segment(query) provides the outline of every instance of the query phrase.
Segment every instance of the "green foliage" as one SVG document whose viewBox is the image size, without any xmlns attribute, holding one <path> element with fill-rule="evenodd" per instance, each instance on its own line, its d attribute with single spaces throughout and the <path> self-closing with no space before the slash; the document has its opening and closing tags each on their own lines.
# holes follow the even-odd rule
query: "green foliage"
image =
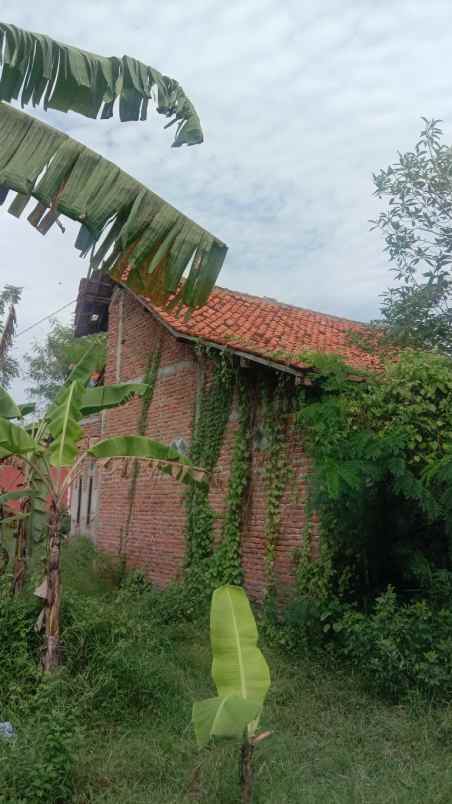
<svg viewBox="0 0 452 804">
<path fill-rule="evenodd" d="M 84 596 L 99 596 L 111 593 L 119 588 L 122 578 L 122 567 L 116 558 L 98 551 L 91 540 L 83 536 L 73 537 L 64 543 L 62 548 L 61 565 L 63 586 L 69 593 L 74 592 Z"/>
<path fill-rule="evenodd" d="M 244 729 L 248 727 L 248 736 L 252 737 L 255 733 L 264 701 L 270 685 L 270 675 L 267 663 L 257 644 L 258 637 L 256 624 L 247 596 L 242 588 L 233 586 L 224 586 L 214 590 L 211 607 L 211 643 L 213 656 L 212 673 L 218 697 L 194 704 L 192 717 L 198 744 L 202 746 L 208 743 L 211 737 L 242 737 Z"/>
<path fill-rule="evenodd" d="M 19 406 L 17 406 L 13 400 L 3 387 L 0 386 L 0 416 L 7 419 L 12 419 L 21 418 L 21 412 Z"/>
<path fill-rule="evenodd" d="M 159 593 L 134 574 L 125 578 L 119 593 L 99 583 L 99 594 L 85 594 L 82 571 L 75 573 L 77 560 L 86 565 L 79 546 L 70 557 L 70 572 L 63 583 L 70 593 L 65 605 L 65 629 L 63 635 L 71 666 L 52 679 L 51 689 L 36 695 L 34 682 L 27 691 L 26 675 L 22 691 L 0 715 L 14 723 L 17 733 L 15 742 L 0 740 L 0 803 L 9 804 L 40 800 L 42 780 L 53 785 L 43 802 L 67 801 L 118 804 L 188 802 L 238 804 L 237 741 L 220 739 L 213 750 L 199 752 L 188 724 L 192 701 L 208 698 L 211 658 L 206 624 L 185 622 L 181 609 L 182 589 L 176 585 Z M 449 705 L 432 706 L 416 696 L 395 707 L 363 690 L 358 669 L 333 667 L 323 654 L 320 660 L 310 655 L 286 655 L 265 645 L 263 649 L 272 669 L 273 685 L 266 698 L 262 727 L 275 726 L 273 737 L 260 744 L 255 756 L 255 799 L 266 804 L 291 804 L 303 797 L 313 804 L 331 801 L 341 804 L 365 800 L 366 804 L 383 804 L 396 798 L 398 803 L 449 801 L 452 782 L 450 763 L 451 709 Z M 45 744 L 54 717 L 59 728 L 66 723 L 64 740 L 74 764 L 55 773 L 61 751 L 57 743 L 50 751 Z M 120 640 L 125 653 L 133 652 L 133 665 L 148 675 L 139 680 L 134 670 L 129 677 L 121 659 L 113 661 L 104 676 L 102 662 L 109 648 L 115 653 Z M 33 602 L 24 638 L 35 640 Z M 11 667 L 10 678 L 21 685 L 20 663 L 17 672 Z M 63 547 L 63 565 L 73 549 L 72 542 Z M 140 621 L 152 624 L 144 641 Z M 0 661 L 6 660 L 1 632 Z M 91 546 L 94 565 L 102 559 Z M 162 686 L 152 691 L 153 674 Z M 83 643 L 84 632 L 89 634 L 89 643 Z M 88 670 L 92 661 L 98 674 Z M 9 616 L 19 610 L 14 603 Z M 95 584 L 92 562 L 89 571 Z M 77 630 L 77 616 L 83 617 Z"/>
<path fill-rule="evenodd" d="M 146 120 L 149 101 L 156 100 L 156 111 L 164 116 L 173 118 L 167 126 L 177 123 L 177 130 L 173 146 L 202 144 L 203 136 L 199 118 L 192 104 L 177 81 L 128 56 L 116 57 L 99 56 L 56 41 L 47 36 L 23 30 L 15 26 L 0 23 L 0 63 L 2 70 L 0 85 L 0 99 L 8 101 L 20 98 L 22 107 L 30 103 L 34 106 L 44 103 L 44 109 L 50 108 L 65 112 L 72 110 L 91 118 L 96 118 L 101 111 L 101 119 L 112 117 L 117 99 L 120 121 Z"/>
<path fill-rule="evenodd" d="M 11 285 L 5 285 L 0 292 L 0 385 L 8 387 L 13 379 L 19 376 L 19 367 L 17 361 L 11 357 L 10 351 L 12 346 L 17 324 L 15 307 L 19 302 L 21 297 L 22 289 Z"/>
<path fill-rule="evenodd" d="M 73 710 L 65 705 L 56 705 L 51 685 L 43 684 L 35 698 L 33 712 L 28 721 L 22 720 L 17 721 L 18 736 L 0 747 L 0 770 L 2 781 L 0 801 L 36 804 L 40 802 L 47 804 L 73 800 L 76 763 L 76 754 L 80 741 L 80 730 Z"/>
<path fill-rule="evenodd" d="M 432 478 L 430 469 L 440 464 L 449 453 L 452 431 L 452 371 L 450 361 L 444 356 L 408 351 L 401 354 L 398 362 L 388 363 L 381 375 L 369 376 L 366 382 L 356 382 L 346 376 L 338 381 L 338 374 L 319 373 L 318 382 L 299 399 L 297 419 L 305 447 L 313 465 L 310 493 L 310 507 L 321 515 L 321 540 L 326 540 L 334 566 L 336 591 L 344 593 L 348 584 L 348 592 L 364 602 L 392 582 L 398 587 L 412 587 L 409 556 L 417 552 L 423 553 L 434 566 L 448 568 L 449 557 L 448 538 L 450 519 L 444 500 L 447 496 L 444 478 Z"/>
<path fill-rule="evenodd" d="M 15 704 L 20 703 L 24 695 L 29 695 L 33 693 L 39 681 L 39 676 L 36 665 L 37 637 L 33 630 L 39 609 L 36 600 L 22 599 L 14 599 L 10 597 L 8 578 L 0 578 L 0 711 L 2 719 L 6 719 L 6 714 Z"/>
<path fill-rule="evenodd" d="M 398 161 L 374 176 L 377 197 L 388 199 L 387 211 L 382 212 L 373 225 L 384 233 L 386 246 L 385 250 L 395 264 L 394 273 L 400 284 L 386 293 L 383 298 L 382 323 L 390 339 L 402 344 L 428 349 L 437 349 L 452 356 L 452 276 L 451 235 L 452 207 L 451 154 L 450 147 L 441 143 L 442 132 L 437 121 L 423 118 L 425 124 L 414 150 L 403 154 L 399 153 Z"/>
<path fill-rule="evenodd" d="M 264 478 L 266 494 L 265 540 L 266 544 L 265 559 L 267 578 L 270 588 L 273 583 L 273 568 L 281 526 L 281 514 L 280 507 L 289 477 L 289 468 L 287 460 L 287 416 L 288 410 L 284 379 L 280 378 L 276 388 L 267 390 L 263 398 L 264 429 L 266 448 L 266 458 L 264 470 Z"/>
<path fill-rule="evenodd" d="M 339 650 L 365 677 L 368 685 L 374 690 L 395 700 L 399 700 L 411 690 L 416 690 L 431 699 L 449 700 L 452 693 L 452 612 L 449 599 L 449 608 L 440 610 L 430 607 L 424 599 L 408 605 L 399 603 L 393 589 L 389 587 L 386 593 L 377 598 L 374 611 L 369 615 L 348 608 L 333 626 Z"/>
<path fill-rule="evenodd" d="M 29 222 L 45 235 L 60 213 L 80 222 L 81 228 L 75 246 L 83 257 L 89 253 L 91 273 L 100 270 L 109 272 L 114 279 L 123 280 L 125 266 L 130 268 L 126 282 L 128 287 L 160 304 L 171 304 L 171 308 L 184 304 L 191 308 L 201 306 L 206 302 L 223 264 L 228 249 L 224 244 L 103 157 L 59 131 L 16 109 L 0 101 L 2 180 L 5 190 L 14 190 L 17 194 L 7 211 L 19 218 L 31 196 L 39 203 L 28 217 Z M 186 268 L 189 276 L 181 282 Z"/>
<path fill-rule="evenodd" d="M 242 381 L 238 386 L 239 398 L 239 427 L 236 433 L 231 463 L 228 491 L 226 499 L 226 509 L 222 531 L 221 542 L 214 555 L 211 571 L 212 583 L 216 586 L 227 584 L 240 585 L 243 580 L 243 572 L 241 564 L 241 531 L 243 515 L 243 508 L 249 481 L 252 441 L 252 413 L 250 397 L 250 387 Z"/>
<path fill-rule="evenodd" d="M 105 366 L 106 354 L 106 338 L 104 334 L 75 338 L 73 332 L 73 327 L 62 324 L 55 320 L 51 324 L 51 329 L 43 342 L 34 342 L 31 352 L 27 353 L 24 358 L 26 366 L 25 375 L 30 384 L 26 391 L 41 404 L 53 402 L 61 387 L 66 381 L 72 367 L 77 363 L 93 342 L 96 344 L 96 360 L 92 367 L 92 372 L 102 372 Z"/>
<path fill-rule="evenodd" d="M 202 467 L 207 471 L 208 484 L 201 486 L 195 486 L 188 491 L 186 498 L 187 519 L 186 532 L 187 554 L 186 552 L 187 577 L 195 593 L 208 598 L 212 586 L 208 582 L 213 545 L 213 532 L 215 515 L 209 501 L 210 480 L 219 458 L 224 436 L 232 405 L 234 390 L 234 375 L 233 370 L 226 356 L 221 356 L 213 365 L 213 375 L 205 377 L 204 386 L 200 395 L 199 404 L 194 423 L 191 450 L 191 458 L 194 464 Z"/>
<path fill-rule="evenodd" d="M 142 397 L 142 401 L 141 408 L 137 423 L 137 432 L 139 436 L 144 436 L 146 432 L 148 420 L 148 416 L 153 397 L 161 359 L 161 351 L 160 346 L 155 350 L 149 353 L 148 360 L 144 380 L 147 389 Z M 128 509 L 126 525 L 121 533 L 120 546 L 119 552 L 122 557 L 127 553 L 127 543 L 133 512 L 135 502 L 137 482 L 139 477 L 140 465 L 139 461 L 135 460 L 133 464 L 128 494 Z"/>
</svg>

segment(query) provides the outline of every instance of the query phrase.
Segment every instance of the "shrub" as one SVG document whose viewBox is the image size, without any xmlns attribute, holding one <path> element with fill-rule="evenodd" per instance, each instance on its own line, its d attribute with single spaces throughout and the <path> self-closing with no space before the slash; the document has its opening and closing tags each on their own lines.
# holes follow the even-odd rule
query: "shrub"
<svg viewBox="0 0 452 804">
<path fill-rule="evenodd" d="M 129 589 L 125 592 L 119 592 L 114 600 L 82 596 L 76 593 L 67 594 L 63 606 L 63 635 L 65 659 L 65 670 L 79 699 L 79 705 L 96 711 L 112 719 L 123 718 L 125 711 L 139 711 L 146 707 L 155 706 L 164 698 L 170 701 L 178 699 L 180 692 L 175 665 L 173 660 L 175 648 L 167 636 L 163 635 L 158 623 L 147 614 L 147 608 L 139 597 Z"/>
<path fill-rule="evenodd" d="M 373 613 L 369 615 L 355 611 L 350 606 L 334 626 L 340 652 L 363 673 L 368 684 L 377 691 L 395 700 L 399 699 L 410 690 L 415 689 L 433 699 L 449 699 L 452 695 L 452 609 L 434 609 L 425 601 L 419 601 L 409 604 L 400 604 L 393 589 L 389 587 L 386 593 L 377 599 Z"/>
<path fill-rule="evenodd" d="M 32 710 L 27 717 L 15 723 L 17 735 L 14 739 L 7 741 L 0 741 L 0 775 L 1 781 L 0 802 L 23 802 L 52 804 L 72 800 L 76 762 L 76 754 L 79 742 L 79 733 L 74 712 L 60 701 L 55 702 L 49 686 L 43 684 L 34 700 Z"/>
<path fill-rule="evenodd" d="M 5 718 L 6 709 L 34 690 L 38 682 L 39 676 L 37 669 L 37 636 L 33 628 L 39 611 L 39 606 L 35 600 L 26 598 L 14 599 L 4 596 L 0 596 L 0 720 Z"/>
</svg>

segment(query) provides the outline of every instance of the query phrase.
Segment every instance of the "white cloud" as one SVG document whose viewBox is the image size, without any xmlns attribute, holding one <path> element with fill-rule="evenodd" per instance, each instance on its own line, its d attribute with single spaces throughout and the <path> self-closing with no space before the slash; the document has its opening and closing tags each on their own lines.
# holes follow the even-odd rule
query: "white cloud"
<svg viewBox="0 0 452 804">
<path fill-rule="evenodd" d="M 228 243 L 231 249 L 220 279 L 223 285 L 354 318 L 367 319 L 377 315 L 379 295 L 391 279 L 379 234 L 369 232 L 368 221 L 377 211 L 370 174 L 394 159 L 397 150 L 409 149 L 417 139 L 421 115 L 441 117 L 448 138 L 452 130 L 451 54 L 449 29 L 450 5 L 446 0 L 432 0 L 428 5 L 410 2 L 327 0 L 319 5 L 302 0 L 232 0 L 228 4 L 213 0 L 156 0 L 152 3 L 136 0 L 127 3 L 41 0 L 36 6 L 3 0 L 2 19 L 100 53 L 135 56 L 179 79 L 199 111 L 207 137 L 203 146 L 170 150 L 172 132 L 163 132 L 162 120 L 157 114 L 142 124 L 121 124 L 117 121 L 90 121 L 78 116 L 52 113 L 45 118 L 100 151 Z M 52 232 L 45 238 L 1 212 L 2 264 L 0 281 L 25 284 L 24 299 L 19 311 L 21 329 L 73 298 L 86 267 L 73 250 L 73 226 L 69 237 Z M 30 344 L 31 334 L 20 339 L 21 348 Z"/>
</svg>

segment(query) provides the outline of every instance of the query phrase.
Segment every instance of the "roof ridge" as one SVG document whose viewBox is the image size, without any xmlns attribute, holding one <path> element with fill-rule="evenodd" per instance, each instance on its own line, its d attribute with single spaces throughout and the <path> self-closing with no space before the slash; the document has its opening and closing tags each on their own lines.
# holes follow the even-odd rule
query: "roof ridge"
<svg viewBox="0 0 452 804">
<path fill-rule="evenodd" d="M 280 307 L 284 309 L 291 309 L 304 312 L 312 313 L 321 317 L 343 322 L 354 324 L 364 327 L 370 326 L 369 322 L 358 321 L 358 320 L 319 311 L 280 301 L 271 297 L 259 296 L 240 291 L 234 290 L 217 285 L 215 285 L 212 292 L 221 291 L 235 297 L 248 298 L 251 300 L 256 300 Z M 206 306 L 209 305 L 207 300 Z"/>
</svg>

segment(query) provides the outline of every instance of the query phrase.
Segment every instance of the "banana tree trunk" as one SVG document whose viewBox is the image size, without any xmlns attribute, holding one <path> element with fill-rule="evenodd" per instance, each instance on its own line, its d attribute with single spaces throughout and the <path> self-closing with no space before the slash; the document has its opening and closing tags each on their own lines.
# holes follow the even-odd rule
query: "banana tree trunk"
<svg viewBox="0 0 452 804">
<path fill-rule="evenodd" d="M 255 746 L 248 738 L 246 731 L 241 747 L 240 764 L 240 781 L 242 804 L 251 804 L 253 796 L 253 771 L 252 760 Z"/>
<path fill-rule="evenodd" d="M 42 669 L 46 672 L 53 672 L 61 663 L 60 624 L 61 590 L 60 554 L 61 550 L 61 513 L 56 505 L 52 502 L 49 518 L 49 548 L 47 578 L 47 585 L 44 614 L 45 642 L 42 658 Z"/>
<path fill-rule="evenodd" d="M 20 594 L 23 590 L 26 576 L 27 560 L 27 530 L 25 520 L 19 520 L 17 524 L 16 539 L 15 556 L 14 571 L 12 585 L 12 591 L 13 595 Z M 25 512 L 26 507 L 22 506 L 22 511 Z"/>
</svg>

